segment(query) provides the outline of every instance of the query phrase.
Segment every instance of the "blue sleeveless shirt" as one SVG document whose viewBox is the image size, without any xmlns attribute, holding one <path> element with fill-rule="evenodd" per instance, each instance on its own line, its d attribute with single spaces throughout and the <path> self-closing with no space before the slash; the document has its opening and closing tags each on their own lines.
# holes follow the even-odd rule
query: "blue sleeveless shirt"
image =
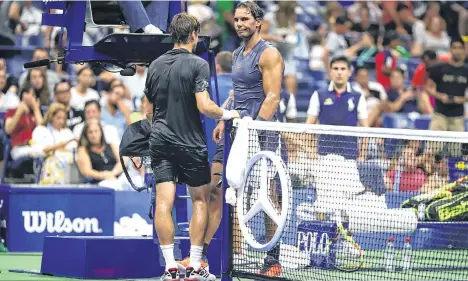
<svg viewBox="0 0 468 281">
<path fill-rule="evenodd" d="M 234 93 L 234 109 L 240 111 L 240 117 L 250 116 L 252 119 L 256 119 L 266 96 L 264 91 L 263 84 L 262 74 L 259 68 L 259 61 L 263 51 L 267 48 L 273 47 L 270 43 L 262 39 L 257 43 L 247 55 L 243 54 L 245 47 L 241 46 L 234 51 L 232 67 L 232 77 Z M 276 112 L 273 118 L 273 120 L 276 120 Z"/>
</svg>

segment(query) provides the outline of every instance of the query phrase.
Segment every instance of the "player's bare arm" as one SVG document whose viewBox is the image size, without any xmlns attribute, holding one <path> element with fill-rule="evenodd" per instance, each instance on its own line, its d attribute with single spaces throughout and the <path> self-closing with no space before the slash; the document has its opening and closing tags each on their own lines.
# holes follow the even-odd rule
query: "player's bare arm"
<svg viewBox="0 0 468 281">
<path fill-rule="evenodd" d="M 216 105 L 211 99 L 209 94 L 206 90 L 195 94 L 196 98 L 197 106 L 198 110 L 204 115 L 214 119 L 221 119 L 226 120 L 234 118 L 239 118 L 239 112 L 232 110 L 228 111 Z"/>
<path fill-rule="evenodd" d="M 274 48 L 267 48 L 262 54 L 260 58 L 259 65 L 261 73 L 262 71 L 263 86 L 266 97 L 260 109 L 258 116 L 261 119 L 266 120 L 270 120 L 274 115 L 277 109 L 278 105 L 280 101 L 280 96 L 283 73 L 284 67 L 283 60 L 278 50 Z"/>
</svg>

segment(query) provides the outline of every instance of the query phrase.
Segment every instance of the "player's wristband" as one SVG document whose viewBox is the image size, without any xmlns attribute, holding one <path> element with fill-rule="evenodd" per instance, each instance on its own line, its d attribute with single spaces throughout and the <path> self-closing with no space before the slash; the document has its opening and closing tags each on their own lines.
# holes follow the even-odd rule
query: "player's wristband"
<svg viewBox="0 0 468 281">
<path fill-rule="evenodd" d="M 223 114 L 221 118 L 218 120 L 228 120 L 232 119 L 232 115 L 231 111 L 230 111 L 223 109 L 221 110 L 223 110 Z"/>
</svg>

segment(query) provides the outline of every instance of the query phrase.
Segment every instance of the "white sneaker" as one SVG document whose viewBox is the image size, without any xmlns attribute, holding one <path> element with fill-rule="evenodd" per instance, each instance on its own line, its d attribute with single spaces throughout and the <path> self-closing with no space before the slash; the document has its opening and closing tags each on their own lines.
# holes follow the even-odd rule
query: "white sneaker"
<svg viewBox="0 0 468 281">
<path fill-rule="evenodd" d="M 144 33 L 147 34 L 163 34 L 163 33 L 160 29 L 155 26 L 151 24 L 145 27 L 144 28 Z"/>
<path fill-rule="evenodd" d="M 196 270 L 192 267 L 187 267 L 186 270 L 185 277 L 184 281 L 216 281 L 216 276 L 210 273 L 209 272 L 206 268 L 202 267 L 201 267 L 197 270 Z"/>
</svg>

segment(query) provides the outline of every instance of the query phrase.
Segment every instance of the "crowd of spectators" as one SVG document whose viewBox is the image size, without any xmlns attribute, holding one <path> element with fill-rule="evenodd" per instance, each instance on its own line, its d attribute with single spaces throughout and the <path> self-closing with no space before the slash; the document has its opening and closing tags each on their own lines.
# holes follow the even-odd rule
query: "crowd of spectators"
<svg viewBox="0 0 468 281">
<path fill-rule="evenodd" d="M 314 90 L 320 86 L 328 86 L 327 71 L 331 57 L 344 55 L 354 61 L 352 88 L 364 95 L 367 102 L 369 126 L 383 127 L 382 116 L 389 113 L 438 115 L 435 96 L 425 90 L 428 77 L 426 70 L 437 63 L 450 61 L 452 55 L 451 40 L 468 34 L 468 5 L 461 1 L 261 1 L 257 1 L 266 11 L 261 31 L 262 37 L 278 48 L 285 62 L 284 90 L 279 108 L 284 117 L 281 121 L 302 122 L 300 115 L 308 110 L 299 106 L 299 99 L 310 99 Z M 8 52 L 0 51 L 3 55 L 0 59 L 0 111 L 4 113 L 3 131 L 8 137 L 1 140 L 11 142 L 10 160 L 22 162 L 8 170 L 8 176 L 15 182 L 30 180 L 25 174 L 37 173 L 34 169 L 34 159 L 50 159 L 42 164 L 40 181 L 44 183 L 82 182 L 103 184 L 118 189 L 129 188 L 123 176 L 117 149 L 126 126 L 151 114 L 152 106 L 145 98 L 144 91 L 147 69 L 137 65 L 135 75 L 128 77 L 96 69 L 91 65 L 54 65 L 15 72 L 8 69 L 18 69 L 14 57 L 10 57 Z M 0 45 L 14 45 L 20 48 L 33 48 L 32 61 L 56 56 L 59 45 L 60 29 L 41 25 L 41 2 L 4 0 L 0 5 Z M 229 95 L 231 64 L 231 52 L 241 44 L 234 30 L 233 12 L 238 1 L 209 1 L 191 0 L 187 11 L 200 19 L 203 32 L 213 38 L 212 47 L 217 54 L 216 64 L 221 102 Z M 409 143 L 402 148 L 387 175 L 392 183 L 397 176 L 403 190 L 419 191 L 425 186 L 438 187 L 443 181 L 433 184 L 428 182 L 428 178 L 447 178 L 447 172 L 442 166 L 446 159 L 437 154 L 437 161 L 420 160 L 422 145 Z M 125 27 L 86 28 L 83 45 L 91 45 L 109 33 L 130 31 Z M 58 166 L 68 166 L 79 171 L 80 177 L 70 180 L 67 172 L 60 174 L 52 172 Z M 136 182 L 142 181 L 143 169 L 130 168 L 130 173 Z M 301 78 L 303 72 L 311 72 L 315 80 L 304 87 Z M 408 68 L 408 60 L 417 60 L 417 67 L 412 70 Z M 450 118 L 468 116 L 468 110 L 463 110 L 460 116 L 449 116 Z M 306 60 L 307 71 L 299 66 Z M 415 180 L 410 180 L 410 187 L 405 179 L 414 176 Z M 442 130 L 456 130 L 449 126 Z M 468 54 L 468 47 L 461 51 Z M 0 149 L 1 159 L 4 151 Z"/>
</svg>

